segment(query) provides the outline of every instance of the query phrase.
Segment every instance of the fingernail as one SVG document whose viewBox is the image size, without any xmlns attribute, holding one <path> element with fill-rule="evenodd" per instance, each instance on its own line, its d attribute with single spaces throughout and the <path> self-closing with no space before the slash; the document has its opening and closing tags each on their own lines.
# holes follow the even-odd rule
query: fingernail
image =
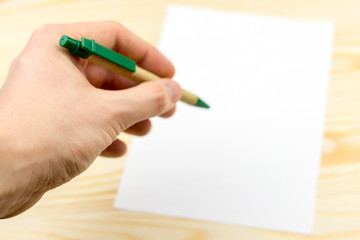
<svg viewBox="0 0 360 240">
<path fill-rule="evenodd" d="M 181 97 L 181 89 L 179 85 L 179 84 L 172 80 L 167 80 L 165 84 L 169 92 L 171 97 L 171 101 L 174 103 L 178 101 Z"/>
</svg>

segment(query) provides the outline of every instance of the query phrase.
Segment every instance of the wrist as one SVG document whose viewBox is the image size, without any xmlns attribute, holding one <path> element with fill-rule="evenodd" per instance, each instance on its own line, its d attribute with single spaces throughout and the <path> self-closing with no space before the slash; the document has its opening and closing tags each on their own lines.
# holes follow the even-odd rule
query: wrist
<svg viewBox="0 0 360 240">
<path fill-rule="evenodd" d="M 36 189 L 32 186 L 40 187 L 38 185 L 31 184 L 34 180 L 32 172 L 33 172 L 33 162 L 28 152 L 25 147 L 26 145 L 24 139 L 16 139 L 21 137 L 13 131 L 16 127 L 14 122 L 10 125 L 9 125 L 11 117 L 4 110 L 0 103 L 0 122 L 2 123 L 0 126 L 0 203 L 0 218 L 7 218 L 18 214 L 24 211 L 35 203 L 34 200 L 36 196 L 40 196 L 44 193 L 40 189 Z"/>
<path fill-rule="evenodd" d="M 33 167 L 30 159 L 24 158 L 21 153 L 13 149 L 4 151 L 4 148 L 0 148 L 0 218 L 6 218 L 14 216 L 28 209 L 38 201 L 45 192 L 42 184 L 37 184 L 38 180 L 33 172 Z"/>
</svg>

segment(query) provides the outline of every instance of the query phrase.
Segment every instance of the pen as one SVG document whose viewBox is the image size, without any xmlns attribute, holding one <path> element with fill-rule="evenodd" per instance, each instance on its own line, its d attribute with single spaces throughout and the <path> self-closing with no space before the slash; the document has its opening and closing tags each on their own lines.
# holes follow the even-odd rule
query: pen
<svg viewBox="0 0 360 240">
<path fill-rule="evenodd" d="M 88 60 L 93 63 L 103 67 L 110 71 L 121 75 L 129 79 L 139 83 L 156 80 L 161 78 L 155 74 L 144 69 L 136 65 L 134 61 L 128 58 L 97 43 L 93 40 L 82 38 L 81 37 L 81 41 L 73 39 L 65 35 L 60 38 L 59 45 L 67 49 L 73 54 L 80 57 Z M 182 90 L 181 101 L 191 105 L 200 107 L 205 108 L 209 108 L 209 105 L 207 104 L 197 96 L 183 89 Z"/>
</svg>

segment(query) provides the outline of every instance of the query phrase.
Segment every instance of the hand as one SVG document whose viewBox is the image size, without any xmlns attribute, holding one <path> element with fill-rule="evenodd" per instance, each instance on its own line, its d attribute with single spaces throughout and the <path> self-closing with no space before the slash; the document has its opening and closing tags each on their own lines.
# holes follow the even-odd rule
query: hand
<svg viewBox="0 0 360 240">
<path fill-rule="evenodd" d="M 151 128 L 149 118 L 160 115 L 167 117 L 172 115 L 175 110 L 175 105 L 181 94 L 181 89 L 177 83 L 169 79 L 165 79 L 141 84 L 137 86 L 131 81 L 81 59 L 73 56 L 65 49 L 61 48 L 58 43 L 60 38 L 64 34 L 76 39 L 83 37 L 89 38 L 134 60 L 139 65 L 165 78 L 171 78 L 175 72 L 173 66 L 160 52 L 116 22 L 102 22 L 59 25 L 46 25 L 36 30 L 23 51 L 12 63 L 7 79 L 0 91 L 0 218 L 9 217 L 21 213 L 37 202 L 45 192 L 70 180 L 85 170 L 100 155 L 114 157 L 124 155 L 127 146 L 116 137 L 123 131 L 136 135 L 145 135 Z"/>
</svg>

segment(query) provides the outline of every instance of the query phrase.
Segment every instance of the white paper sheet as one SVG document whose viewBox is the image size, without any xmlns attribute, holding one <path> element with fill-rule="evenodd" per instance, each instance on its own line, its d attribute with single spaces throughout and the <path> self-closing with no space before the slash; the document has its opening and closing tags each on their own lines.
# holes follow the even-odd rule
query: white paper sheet
<svg viewBox="0 0 360 240">
<path fill-rule="evenodd" d="M 168 11 L 159 47 L 175 64 L 177 72 L 175 77 L 183 88 L 196 93 L 211 105 L 210 110 L 196 108 L 180 103 L 175 116 L 170 119 L 154 119 L 152 132 L 147 137 L 134 139 L 115 203 L 116 208 L 173 216 L 302 233 L 312 233 L 318 173 L 321 156 L 326 99 L 330 71 L 334 30 L 332 23 L 303 21 L 176 6 L 171 6 Z"/>
</svg>

